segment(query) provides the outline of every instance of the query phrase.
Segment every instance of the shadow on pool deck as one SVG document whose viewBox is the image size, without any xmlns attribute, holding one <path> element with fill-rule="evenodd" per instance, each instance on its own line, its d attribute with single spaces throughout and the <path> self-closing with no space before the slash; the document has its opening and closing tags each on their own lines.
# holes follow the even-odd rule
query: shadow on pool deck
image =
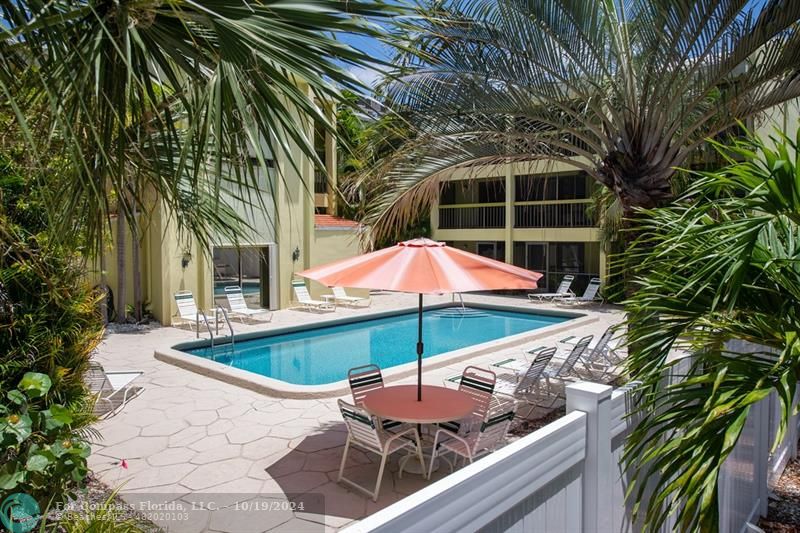
<svg viewBox="0 0 800 533">
<path fill-rule="evenodd" d="M 377 502 L 373 502 L 365 493 L 336 482 L 347 433 L 344 423 L 330 423 L 320 428 L 316 434 L 305 437 L 295 448 L 264 469 L 275 481 L 289 498 L 297 504 L 301 502 L 305 505 L 305 512 L 317 515 L 325 515 L 353 519 L 360 519 L 390 505 L 432 483 L 418 475 L 406 473 L 402 479 L 398 477 L 399 461 L 403 453 L 392 454 L 387 464 Z M 375 454 L 367 453 L 351 446 L 345 469 L 345 476 L 368 488 L 374 487 L 377 477 L 380 457 Z M 450 471 L 444 468 L 433 475 L 433 480 L 440 479 Z"/>
</svg>

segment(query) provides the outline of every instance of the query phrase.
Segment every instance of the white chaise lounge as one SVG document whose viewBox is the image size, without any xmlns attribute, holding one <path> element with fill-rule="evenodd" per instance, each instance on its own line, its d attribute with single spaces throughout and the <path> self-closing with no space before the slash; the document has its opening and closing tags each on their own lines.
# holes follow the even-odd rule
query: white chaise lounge
<svg viewBox="0 0 800 533">
<path fill-rule="evenodd" d="M 319 311 L 330 311 L 335 310 L 335 305 L 329 302 L 312 299 L 305 284 L 302 280 L 292 280 L 292 285 L 297 301 L 303 309 Z"/>
<path fill-rule="evenodd" d="M 144 388 L 131 386 L 132 382 L 144 373 L 140 371 L 118 371 L 106 372 L 100 363 L 92 362 L 85 377 L 86 384 L 95 396 L 94 414 L 101 418 L 108 418 L 116 414 L 123 409 L 126 404 L 141 393 Z"/>
<path fill-rule="evenodd" d="M 365 303 L 368 307 L 372 300 L 368 298 L 352 296 L 348 295 L 343 287 L 331 287 L 332 294 L 323 295 L 328 301 L 332 300 L 337 304 L 353 305 L 354 306 L 361 303 Z"/>
<path fill-rule="evenodd" d="M 568 295 L 557 297 L 553 299 L 557 304 L 570 305 L 576 305 L 597 302 L 602 302 L 602 298 L 599 294 L 599 290 L 601 286 L 601 282 L 600 278 L 592 278 L 589 283 L 583 295 L 579 296 L 573 295 Z"/>
<path fill-rule="evenodd" d="M 562 297 L 574 296 L 574 293 L 571 292 L 570 288 L 574 279 L 574 275 L 565 275 L 562 279 L 555 293 L 532 293 L 528 294 L 528 297 L 531 302 L 540 303 Z"/>
<path fill-rule="evenodd" d="M 191 291 L 177 291 L 174 295 L 178 311 L 178 315 L 173 321 L 173 323 L 183 324 L 187 323 L 196 330 L 198 335 L 200 330 L 199 326 L 201 321 L 209 327 L 216 322 L 216 313 L 206 313 L 197 306 Z"/>
<path fill-rule="evenodd" d="M 256 316 L 262 316 L 261 321 L 270 322 L 273 315 L 271 311 L 261 308 L 250 308 L 247 304 L 240 286 L 228 286 L 224 288 L 231 314 L 239 317 L 242 322 L 246 319 L 252 318 Z"/>
</svg>

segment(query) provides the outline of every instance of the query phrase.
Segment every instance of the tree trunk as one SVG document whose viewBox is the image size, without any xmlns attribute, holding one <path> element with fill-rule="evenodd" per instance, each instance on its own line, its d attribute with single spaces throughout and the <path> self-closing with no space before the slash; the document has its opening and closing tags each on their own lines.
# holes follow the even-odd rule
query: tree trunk
<svg viewBox="0 0 800 533">
<path fill-rule="evenodd" d="M 105 251 L 105 243 L 102 235 L 105 235 L 103 230 L 100 238 L 99 255 L 100 281 L 101 288 L 103 292 L 103 296 L 100 302 L 100 310 L 104 325 L 108 325 L 108 286 L 107 269 Z"/>
<path fill-rule="evenodd" d="M 124 215 L 118 207 L 117 220 L 117 238 L 116 242 L 117 256 L 117 292 L 115 301 L 116 305 L 117 319 L 117 323 L 124 323 L 126 319 L 126 248 L 126 223 Z"/>
<path fill-rule="evenodd" d="M 134 307 L 133 305 L 134 317 L 137 323 L 141 321 L 143 316 L 143 306 L 141 281 L 140 252 L 141 242 L 139 232 L 139 228 L 138 209 L 135 203 L 137 199 L 133 199 L 134 205 L 133 211 L 134 215 L 134 223 L 131 227 L 132 257 L 132 271 L 133 291 Z"/>
</svg>

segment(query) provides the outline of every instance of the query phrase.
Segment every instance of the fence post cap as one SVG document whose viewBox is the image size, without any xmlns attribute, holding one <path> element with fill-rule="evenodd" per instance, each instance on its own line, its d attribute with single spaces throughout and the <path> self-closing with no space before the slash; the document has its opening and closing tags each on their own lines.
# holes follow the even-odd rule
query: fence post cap
<svg viewBox="0 0 800 533">
<path fill-rule="evenodd" d="M 568 394 L 575 394 L 586 397 L 595 397 L 599 400 L 605 399 L 611 396 L 613 389 L 611 386 L 592 382 L 580 381 L 582 382 L 573 383 L 566 386 L 566 390 Z"/>
</svg>

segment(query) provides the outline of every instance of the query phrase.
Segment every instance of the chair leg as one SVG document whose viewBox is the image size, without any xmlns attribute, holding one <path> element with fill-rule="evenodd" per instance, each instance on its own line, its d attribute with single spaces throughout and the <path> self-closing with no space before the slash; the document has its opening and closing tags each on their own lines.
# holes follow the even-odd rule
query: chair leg
<svg viewBox="0 0 800 533">
<path fill-rule="evenodd" d="M 337 482 L 341 481 L 343 476 L 343 472 L 346 462 L 347 455 L 349 450 L 350 442 L 349 436 L 346 442 L 345 447 L 343 453 L 342 459 L 340 464 L 340 468 L 338 474 Z"/>
<path fill-rule="evenodd" d="M 382 456 L 375 488 L 372 497 L 373 501 L 377 501 L 381 485 L 383 475 L 388 455 L 385 451 Z"/>
</svg>

